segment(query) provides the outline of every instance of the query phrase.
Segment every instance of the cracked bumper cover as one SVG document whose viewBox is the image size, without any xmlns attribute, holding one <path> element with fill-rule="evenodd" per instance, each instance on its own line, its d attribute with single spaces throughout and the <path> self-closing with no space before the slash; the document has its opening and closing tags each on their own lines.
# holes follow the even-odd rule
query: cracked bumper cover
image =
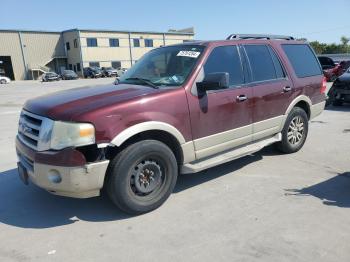
<svg viewBox="0 0 350 262">
<path fill-rule="evenodd" d="M 54 194 L 64 196 L 78 198 L 87 198 L 101 195 L 100 191 L 103 186 L 105 175 L 110 160 L 106 160 L 92 163 L 83 163 L 83 164 L 75 166 L 71 164 L 76 164 L 76 160 L 71 159 L 66 161 L 72 161 L 71 163 L 67 162 L 65 166 L 63 162 L 55 161 L 56 155 L 57 154 L 61 154 L 62 152 L 55 153 L 51 152 L 42 153 L 30 149 L 24 145 L 17 139 L 16 142 L 16 149 L 19 160 L 22 166 L 24 166 L 32 183 Z M 37 162 L 38 158 L 41 162 Z M 55 162 L 60 165 L 53 164 Z"/>
</svg>

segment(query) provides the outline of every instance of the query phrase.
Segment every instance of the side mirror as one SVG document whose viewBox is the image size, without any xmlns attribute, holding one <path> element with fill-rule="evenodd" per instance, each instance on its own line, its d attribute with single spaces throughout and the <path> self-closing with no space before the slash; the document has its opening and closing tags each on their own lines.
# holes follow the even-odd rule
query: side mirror
<svg viewBox="0 0 350 262">
<path fill-rule="evenodd" d="M 216 90 L 225 89 L 229 88 L 229 73 L 225 72 L 217 72 L 213 73 L 207 74 L 202 82 L 196 82 L 198 94 L 202 94 L 203 95 L 206 91 L 211 90 Z"/>
</svg>

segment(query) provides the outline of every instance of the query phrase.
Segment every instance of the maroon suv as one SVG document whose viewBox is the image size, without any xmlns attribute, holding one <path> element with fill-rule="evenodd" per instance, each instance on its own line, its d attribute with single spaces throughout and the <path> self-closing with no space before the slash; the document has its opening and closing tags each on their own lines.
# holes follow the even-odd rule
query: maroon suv
<svg viewBox="0 0 350 262">
<path fill-rule="evenodd" d="M 21 113 L 16 143 L 19 175 L 26 184 L 28 180 L 52 193 L 59 195 L 81 198 L 98 196 L 104 187 L 113 201 L 120 209 L 132 214 L 138 214 L 150 211 L 158 207 L 169 197 L 175 186 L 178 173 L 193 173 L 221 164 L 257 151 L 274 142 L 283 153 L 297 152 L 304 145 L 308 132 L 308 121 L 321 113 L 325 104 L 325 85 L 320 64 L 312 49 L 307 43 L 283 36 L 235 35 L 224 41 L 209 41 L 186 43 L 158 48 L 149 52 L 121 77 L 118 85 L 80 88 L 36 98 L 26 102 Z"/>
</svg>

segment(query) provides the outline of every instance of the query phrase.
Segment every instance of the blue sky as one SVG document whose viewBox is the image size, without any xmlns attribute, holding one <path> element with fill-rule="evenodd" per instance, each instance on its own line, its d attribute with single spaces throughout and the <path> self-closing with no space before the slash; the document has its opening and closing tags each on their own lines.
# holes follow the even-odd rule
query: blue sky
<svg viewBox="0 0 350 262">
<path fill-rule="evenodd" d="M 342 35 L 350 37 L 350 0 L 269 0 L 237 0 L 195 1 L 185 0 L 160 1 L 150 0 L 136 1 L 130 0 L 118 1 L 104 0 L 100 1 L 58 0 L 51 1 L 5 0 L 0 0 L 0 29 L 15 29 L 48 30 L 59 31 L 73 28 L 94 29 L 137 30 L 166 31 L 170 28 L 179 29 L 194 26 L 196 34 L 196 39 L 223 39 L 231 33 L 268 33 L 292 35 L 298 37 L 305 37 L 309 40 L 317 40 L 328 43 L 338 42 Z"/>
</svg>

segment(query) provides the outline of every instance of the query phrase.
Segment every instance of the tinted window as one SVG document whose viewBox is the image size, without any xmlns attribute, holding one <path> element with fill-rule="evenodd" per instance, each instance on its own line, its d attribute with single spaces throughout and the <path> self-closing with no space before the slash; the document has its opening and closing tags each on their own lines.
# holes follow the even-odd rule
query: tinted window
<svg viewBox="0 0 350 262">
<path fill-rule="evenodd" d="M 321 75 L 322 73 L 317 59 L 308 45 L 304 44 L 292 45 L 284 44 L 282 46 L 296 74 L 299 78 L 318 75 Z"/>
<path fill-rule="evenodd" d="M 90 47 L 97 47 L 97 39 L 95 38 L 88 38 L 86 39 L 87 43 L 87 46 Z"/>
<path fill-rule="evenodd" d="M 153 40 L 151 39 L 147 39 L 143 40 L 145 41 L 145 47 L 153 47 Z"/>
<path fill-rule="evenodd" d="M 244 80 L 241 63 L 238 51 L 236 46 L 221 46 L 223 47 L 218 47 L 213 50 L 208 58 L 204 67 L 205 74 L 213 73 L 218 72 L 225 72 L 229 73 L 229 81 L 230 85 L 236 85 L 243 84 Z"/>
<path fill-rule="evenodd" d="M 119 47 L 119 39 L 109 39 L 110 48 L 111 47 Z"/>
<path fill-rule="evenodd" d="M 134 47 L 140 47 L 140 40 L 138 39 L 133 39 L 133 43 Z"/>
<path fill-rule="evenodd" d="M 66 42 L 66 49 L 69 50 L 70 50 L 70 43 L 68 42 Z"/>
<path fill-rule="evenodd" d="M 285 76 L 285 74 L 282 66 L 280 61 L 277 56 L 277 55 L 273 49 L 270 46 L 268 47 L 273 61 L 276 73 L 277 78 L 284 78 Z"/>
<path fill-rule="evenodd" d="M 276 79 L 276 73 L 274 63 L 270 54 L 268 47 L 265 45 L 246 45 L 245 48 L 249 61 L 252 73 L 252 77 L 254 82 L 257 81 L 263 81 L 267 80 Z"/>
<path fill-rule="evenodd" d="M 100 63 L 98 62 L 89 62 L 89 66 L 92 67 L 100 67 Z"/>
<path fill-rule="evenodd" d="M 114 69 L 120 68 L 118 67 L 121 67 L 121 62 L 119 61 L 113 61 L 112 60 L 111 65 Z"/>
</svg>

